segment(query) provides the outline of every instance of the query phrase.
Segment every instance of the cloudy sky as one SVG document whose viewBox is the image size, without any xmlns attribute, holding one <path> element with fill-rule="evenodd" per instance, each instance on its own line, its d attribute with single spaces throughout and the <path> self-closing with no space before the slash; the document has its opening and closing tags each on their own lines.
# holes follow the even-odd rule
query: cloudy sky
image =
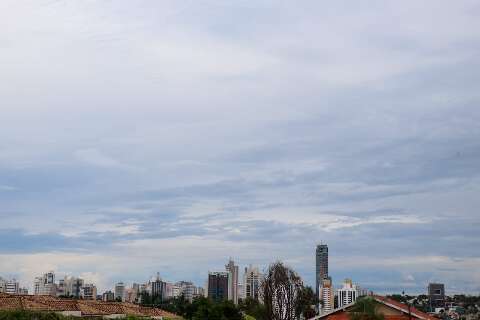
<svg viewBox="0 0 480 320">
<path fill-rule="evenodd" d="M 0 4 L 0 276 L 20 279 L 22 285 L 31 286 L 34 277 L 49 270 L 82 277 L 97 284 L 102 291 L 117 281 L 142 282 L 159 271 L 164 280 L 191 280 L 203 286 L 208 270 L 222 269 L 230 255 L 242 266 L 252 263 L 263 267 L 279 258 L 297 270 L 308 284 L 314 284 L 314 246 L 322 240 L 330 246 L 330 271 L 336 285 L 346 277 L 378 292 L 424 292 L 428 281 L 444 281 L 448 292 L 480 293 L 480 3 L 476 1 L 217 1 L 103 1 L 3 0 Z"/>
</svg>

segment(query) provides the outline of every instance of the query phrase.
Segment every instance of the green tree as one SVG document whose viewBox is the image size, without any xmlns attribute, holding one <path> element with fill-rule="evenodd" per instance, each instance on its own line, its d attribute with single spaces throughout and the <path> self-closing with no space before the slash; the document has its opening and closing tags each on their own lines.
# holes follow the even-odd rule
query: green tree
<svg viewBox="0 0 480 320">
<path fill-rule="evenodd" d="M 257 300 L 250 297 L 249 297 L 245 299 L 241 299 L 239 302 L 239 308 L 244 314 L 252 317 L 257 320 L 265 320 L 266 318 L 266 313 L 265 306 L 262 304 Z"/>
<path fill-rule="evenodd" d="M 358 299 L 352 308 L 350 312 L 350 320 L 384 320 L 385 318 L 383 314 L 378 312 L 378 305 L 372 297 L 363 297 Z"/>
<path fill-rule="evenodd" d="M 316 316 L 315 307 L 319 302 L 312 288 L 308 286 L 302 288 L 300 292 L 297 304 L 297 310 L 296 315 L 303 315 L 304 318 L 308 319 Z"/>
</svg>

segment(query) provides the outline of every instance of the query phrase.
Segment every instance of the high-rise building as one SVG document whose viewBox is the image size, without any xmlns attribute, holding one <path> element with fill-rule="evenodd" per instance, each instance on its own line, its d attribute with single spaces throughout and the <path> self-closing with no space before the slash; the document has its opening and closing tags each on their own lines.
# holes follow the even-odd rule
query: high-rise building
<svg viewBox="0 0 480 320">
<path fill-rule="evenodd" d="M 178 283 L 174 284 L 173 284 L 171 288 L 171 293 L 172 297 L 177 298 L 181 296 L 183 291 L 181 287 L 181 286 L 178 285 Z M 193 301 L 193 297 L 192 295 L 192 299 Z M 192 301 L 190 300 L 189 300 L 190 302 Z"/>
<path fill-rule="evenodd" d="M 345 279 L 342 288 L 338 290 L 337 294 L 338 296 L 338 307 L 342 307 L 351 303 L 355 302 L 357 298 L 361 295 L 361 292 L 363 292 L 357 285 L 353 284 L 351 279 Z"/>
<path fill-rule="evenodd" d="M 238 280 L 239 268 L 234 262 L 231 258 L 228 263 L 225 267 L 226 267 L 226 271 L 230 273 L 228 289 L 229 290 L 228 299 L 233 301 L 235 303 L 233 304 L 238 304 Z"/>
<path fill-rule="evenodd" d="M 244 290 L 244 297 L 247 298 L 251 298 L 259 301 L 260 295 L 259 296 L 261 281 L 262 276 L 258 268 L 259 267 L 254 267 L 251 265 L 247 268 L 245 268 L 244 278 L 244 282 L 243 286 Z"/>
<path fill-rule="evenodd" d="M 125 292 L 125 301 L 133 303 L 136 302 L 138 302 L 140 298 L 140 284 L 136 283 L 133 283 L 131 288 L 126 289 Z"/>
<path fill-rule="evenodd" d="M 149 282 L 150 293 L 152 297 L 153 298 L 162 300 L 166 299 L 167 287 L 167 283 L 161 280 L 159 273 L 157 273 L 157 275 L 154 281 Z"/>
<path fill-rule="evenodd" d="M 65 276 L 64 279 L 59 281 L 57 288 L 57 296 L 63 291 L 63 296 L 73 297 L 77 299 L 81 297 L 81 292 L 84 285 L 84 280 L 80 278 L 75 277 L 71 277 Z"/>
<path fill-rule="evenodd" d="M 198 289 L 192 282 L 188 281 L 180 281 L 176 283 L 176 286 L 180 288 L 180 294 L 183 294 L 184 298 L 189 301 L 192 302 L 195 297 L 198 296 Z"/>
<path fill-rule="evenodd" d="M 329 276 L 327 279 L 323 279 L 319 289 L 319 298 L 320 304 L 319 306 L 320 314 L 328 313 L 334 309 L 334 291 L 331 278 Z"/>
<path fill-rule="evenodd" d="M 51 272 L 46 273 L 41 277 L 37 277 L 35 278 L 34 287 L 34 294 L 37 295 L 48 295 L 55 296 L 56 292 L 55 275 L 53 271 L 49 271 Z"/>
<path fill-rule="evenodd" d="M 438 283 L 429 283 L 428 288 L 428 295 L 430 307 L 433 309 L 433 308 L 444 307 L 445 305 L 445 288 L 444 284 Z"/>
<path fill-rule="evenodd" d="M 231 281 L 230 277 L 231 273 L 229 272 L 223 272 L 209 272 L 208 281 L 208 297 L 215 301 L 225 300 L 229 299 L 229 284 Z"/>
<path fill-rule="evenodd" d="M 120 282 L 115 285 L 114 294 L 115 301 L 116 300 L 124 301 L 125 299 L 125 286 L 123 282 Z"/>
<path fill-rule="evenodd" d="M 328 278 L 328 246 L 325 244 L 319 244 L 316 248 L 316 296 L 319 297 L 319 288 L 322 283 L 322 280 Z"/>
<path fill-rule="evenodd" d="M 96 300 L 97 293 L 97 289 L 95 285 L 93 284 L 86 284 L 81 287 L 81 291 L 80 295 L 83 299 L 88 300 Z"/>
</svg>

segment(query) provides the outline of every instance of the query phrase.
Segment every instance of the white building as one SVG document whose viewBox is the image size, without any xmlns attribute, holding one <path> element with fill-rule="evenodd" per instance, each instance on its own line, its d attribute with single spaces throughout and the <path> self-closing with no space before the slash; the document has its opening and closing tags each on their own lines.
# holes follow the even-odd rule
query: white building
<svg viewBox="0 0 480 320">
<path fill-rule="evenodd" d="M 253 267 L 251 265 L 247 268 L 245 268 L 244 278 L 243 291 L 244 291 L 243 298 L 251 298 L 259 301 L 260 296 L 259 294 L 261 285 L 262 275 L 257 267 Z"/>
<path fill-rule="evenodd" d="M 319 290 L 319 299 L 320 301 L 319 306 L 320 314 L 324 314 L 334 310 L 334 292 L 331 278 L 329 276 L 327 279 L 323 279 L 320 285 Z"/>
<path fill-rule="evenodd" d="M 363 292 L 357 285 L 353 284 L 351 279 L 345 279 L 343 285 L 343 287 L 337 291 L 338 299 L 338 306 L 339 308 L 349 304 L 355 302 L 356 300 L 361 294 Z"/>
<path fill-rule="evenodd" d="M 18 294 L 20 293 L 20 289 L 19 282 L 18 282 L 14 279 L 12 279 L 6 282 L 5 290 L 5 293 L 10 294 Z"/>
<path fill-rule="evenodd" d="M 125 286 L 123 282 L 120 282 L 115 285 L 114 296 L 116 301 L 120 299 L 121 301 L 125 301 Z"/>
</svg>

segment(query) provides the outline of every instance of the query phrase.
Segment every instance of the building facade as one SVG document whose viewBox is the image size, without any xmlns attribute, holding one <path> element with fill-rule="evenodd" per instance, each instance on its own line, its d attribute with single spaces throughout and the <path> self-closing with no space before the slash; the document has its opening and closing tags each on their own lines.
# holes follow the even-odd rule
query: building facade
<svg viewBox="0 0 480 320">
<path fill-rule="evenodd" d="M 34 283 L 34 294 L 37 295 L 45 295 L 56 296 L 56 292 L 55 275 L 53 271 L 49 271 L 51 272 L 46 273 L 41 277 L 36 277 Z"/>
<path fill-rule="evenodd" d="M 360 295 L 362 291 L 357 285 L 353 284 L 352 280 L 350 279 L 345 279 L 342 288 L 337 291 L 338 301 L 338 307 L 340 308 L 356 301 L 356 300 Z"/>
<path fill-rule="evenodd" d="M 158 273 L 157 272 L 157 276 L 155 280 L 150 282 L 148 287 L 149 287 L 150 294 L 152 298 L 163 301 L 167 298 L 167 283 L 161 280 L 161 279 Z"/>
<path fill-rule="evenodd" d="M 97 289 L 95 285 L 93 284 L 86 284 L 81 287 L 81 291 L 80 295 L 83 299 L 88 300 L 96 300 L 97 296 Z"/>
<path fill-rule="evenodd" d="M 319 289 L 319 308 L 320 314 L 324 314 L 330 312 L 334 310 L 334 289 L 333 287 L 331 278 L 330 277 L 326 279 L 323 279 L 321 285 Z"/>
<path fill-rule="evenodd" d="M 107 291 L 103 293 L 102 297 L 102 301 L 106 302 L 110 302 L 115 300 L 115 294 L 111 291 Z"/>
<path fill-rule="evenodd" d="M 125 286 L 123 282 L 120 282 L 115 285 L 114 294 L 114 299 L 117 300 L 124 301 L 125 299 Z"/>
<path fill-rule="evenodd" d="M 207 289 L 208 297 L 215 301 L 225 300 L 229 299 L 229 284 L 231 281 L 229 272 L 209 272 Z"/>
<path fill-rule="evenodd" d="M 63 290 L 58 290 L 59 292 L 63 291 L 63 295 L 70 297 L 76 298 L 77 299 L 81 297 L 82 288 L 84 285 L 84 280 L 80 278 L 73 277 L 69 277 L 65 276 L 63 280 L 63 287 L 64 286 Z M 59 281 L 59 283 L 58 287 L 62 286 L 62 282 Z"/>
</svg>

